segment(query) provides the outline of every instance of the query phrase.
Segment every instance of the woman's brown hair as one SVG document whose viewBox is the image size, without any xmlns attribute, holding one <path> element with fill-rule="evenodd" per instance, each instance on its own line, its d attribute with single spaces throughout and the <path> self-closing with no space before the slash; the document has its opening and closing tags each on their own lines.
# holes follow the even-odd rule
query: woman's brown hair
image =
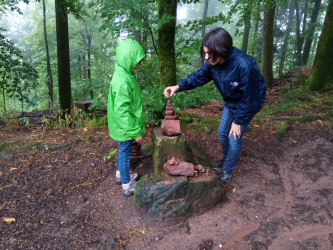
<svg viewBox="0 0 333 250">
<path fill-rule="evenodd" d="M 203 49 L 203 47 L 207 47 L 209 56 L 212 61 L 216 61 L 221 58 L 225 59 L 228 57 L 233 45 L 233 41 L 231 36 L 224 28 L 220 27 L 218 27 L 208 32 L 205 36 L 202 43 L 201 48 L 201 62 L 204 63 L 205 57 L 205 53 Z"/>
</svg>

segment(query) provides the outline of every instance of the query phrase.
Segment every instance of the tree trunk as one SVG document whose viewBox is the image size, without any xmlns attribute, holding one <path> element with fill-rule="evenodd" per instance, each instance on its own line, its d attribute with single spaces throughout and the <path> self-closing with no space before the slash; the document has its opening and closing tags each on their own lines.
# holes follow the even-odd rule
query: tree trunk
<svg viewBox="0 0 333 250">
<path fill-rule="evenodd" d="M 286 55 L 288 47 L 288 42 L 290 33 L 294 15 L 294 7 L 293 0 L 291 0 L 289 3 L 289 14 L 286 31 L 284 41 L 282 48 L 281 56 L 279 66 L 279 76 L 281 76 L 283 72 L 283 69 Z"/>
<path fill-rule="evenodd" d="M 276 7 L 275 3 L 274 3 L 269 6 L 265 8 L 263 24 L 263 35 L 261 65 L 261 69 L 263 76 L 265 79 L 267 87 L 271 87 L 273 82 L 273 57 L 274 35 L 274 25 L 275 7 Z"/>
<path fill-rule="evenodd" d="M 90 87 L 92 86 L 91 71 L 91 43 L 92 45 L 91 37 L 92 35 L 90 34 L 92 33 L 88 34 L 88 30 L 87 32 L 88 38 L 87 36 L 88 46 L 87 54 L 88 64 L 88 78 Z M 92 100 L 94 95 L 94 94 L 91 88 L 90 91 L 90 96 Z"/>
<path fill-rule="evenodd" d="M 46 52 L 47 70 L 47 82 L 46 84 L 48 88 L 48 92 L 49 98 L 48 107 L 49 109 L 53 107 L 53 81 L 51 68 L 50 64 L 50 60 L 49 53 L 47 36 L 46 23 L 46 15 L 45 0 L 43 0 L 43 20 L 44 32 L 44 36 Z"/>
<path fill-rule="evenodd" d="M 301 66 L 301 54 L 303 43 L 302 38 L 301 40 L 300 25 L 300 13 L 299 9 L 298 2 L 297 0 L 294 0 L 294 2 L 296 13 L 296 49 L 296 54 L 295 52 L 296 60 L 296 66 Z"/>
<path fill-rule="evenodd" d="M 175 50 L 174 42 L 175 38 L 176 15 L 177 7 L 177 0 L 158 0 L 158 18 L 161 19 L 165 15 L 171 15 L 172 19 L 160 27 L 158 33 L 158 52 L 160 76 L 160 84 L 165 86 L 176 85 L 176 73 Z"/>
<path fill-rule="evenodd" d="M 259 57 L 257 56 L 261 54 L 256 52 L 258 52 L 258 47 L 262 45 L 259 45 L 258 40 L 259 22 L 260 16 L 260 12 L 258 9 L 255 15 L 255 22 L 253 31 L 252 40 L 253 42 L 250 43 L 251 47 L 250 49 L 249 47 L 249 54 L 255 57 Z M 261 52 L 261 49 L 260 50 Z"/>
<path fill-rule="evenodd" d="M 300 7 L 298 4 L 298 0 L 294 0 L 294 3 L 296 11 L 296 37 L 297 41 L 296 48 L 296 66 L 301 66 L 302 64 L 302 51 L 304 40 L 304 33 L 306 25 L 307 13 L 308 4 L 308 0 L 306 0 L 302 9 Z M 304 15 L 302 23 L 302 25 L 301 24 L 301 19 L 302 15 Z M 301 31 L 301 26 L 302 26 L 302 30 Z"/>
<path fill-rule="evenodd" d="M 252 6 L 252 0 L 248 3 L 248 4 L 245 16 L 244 17 L 244 30 L 242 44 L 242 51 L 247 54 L 248 42 L 250 31 L 251 22 Z"/>
<path fill-rule="evenodd" d="M 6 107 L 5 94 L 5 90 L 4 86 L 2 90 L 3 100 L 4 112 L 6 112 Z"/>
<path fill-rule="evenodd" d="M 205 21 L 207 17 L 207 13 L 209 4 L 209 0 L 205 0 L 204 4 L 204 8 L 202 17 L 202 21 Z M 201 38 L 205 38 L 204 37 L 206 34 L 205 25 L 203 25 L 201 31 Z"/>
<path fill-rule="evenodd" d="M 56 23 L 57 45 L 58 70 L 58 76 L 59 96 L 60 110 L 64 111 L 62 119 L 65 115 L 65 113 L 71 114 L 71 90 L 70 67 L 69 40 L 68 29 L 68 18 L 65 9 L 66 0 L 55 0 Z"/>
<path fill-rule="evenodd" d="M 312 41 L 313 41 L 313 37 L 315 30 L 315 26 L 317 21 L 319 10 L 320 10 L 321 0 L 315 0 L 314 8 L 312 13 L 310 22 L 309 26 L 306 31 L 307 34 L 304 46 L 302 58 L 302 65 L 306 65 L 310 53 Z"/>
<path fill-rule="evenodd" d="M 280 3 L 279 5 L 279 2 L 276 2 L 275 13 L 274 17 L 273 32 L 273 53 L 274 53 L 274 49 L 277 48 L 278 36 L 277 27 L 277 23 L 276 21 L 278 16 L 280 15 L 281 9 L 283 9 L 283 5 L 282 7 Z M 276 39 L 274 39 L 275 38 L 276 36 Z M 282 11 L 283 13 L 283 10 Z"/>
<path fill-rule="evenodd" d="M 312 90 L 322 90 L 329 86 L 329 84 L 332 89 L 333 83 L 333 50 L 329 49 L 333 43 L 333 0 L 330 0 L 329 2 L 327 11 L 322 31 L 320 36 L 316 53 L 313 65 L 312 73 L 308 81 L 309 87 Z"/>
</svg>

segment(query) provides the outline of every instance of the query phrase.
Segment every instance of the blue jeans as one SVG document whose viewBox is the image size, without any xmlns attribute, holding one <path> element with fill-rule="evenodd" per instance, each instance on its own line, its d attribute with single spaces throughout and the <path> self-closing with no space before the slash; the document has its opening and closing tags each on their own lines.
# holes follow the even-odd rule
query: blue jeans
<svg viewBox="0 0 333 250">
<path fill-rule="evenodd" d="M 117 171 L 120 171 L 121 178 L 122 184 L 126 184 L 130 182 L 130 178 L 129 163 L 131 158 L 132 146 L 132 140 L 128 140 L 130 141 L 118 141 L 119 152 L 117 160 Z"/>
<path fill-rule="evenodd" d="M 241 151 L 242 143 L 242 138 L 245 131 L 254 116 L 250 117 L 246 123 L 241 125 L 241 136 L 235 140 L 233 133 L 229 138 L 229 134 L 233 120 L 233 113 L 226 107 L 224 107 L 222 115 L 220 124 L 218 129 L 218 133 L 220 138 L 223 152 L 223 159 L 225 159 L 225 163 L 223 169 L 227 174 L 231 174 L 236 167 L 237 162 Z"/>
</svg>

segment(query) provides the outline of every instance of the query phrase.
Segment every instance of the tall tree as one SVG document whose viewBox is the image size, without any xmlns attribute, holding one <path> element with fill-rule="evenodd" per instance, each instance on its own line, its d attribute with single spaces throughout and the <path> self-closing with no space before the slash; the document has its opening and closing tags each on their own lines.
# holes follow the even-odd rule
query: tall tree
<svg viewBox="0 0 333 250">
<path fill-rule="evenodd" d="M 48 88 L 49 102 L 48 106 L 50 109 L 53 105 L 53 84 L 52 73 L 50 63 L 50 59 L 49 52 L 47 35 L 46 24 L 46 15 L 45 0 L 42 1 L 43 7 L 43 20 L 44 36 L 46 53 L 47 69 L 47 80 L 46 84 Z"/>
<path fill-rule="evenodd" d="M 68 32 L 68 17 L 66 11 L 66 0 L 55 0 L 56 23 L 57 43 L 58 70 L 58 75 L 59 97 L 60 109 L 70 114 L 71 110 L 71 88 L 70 65 L 69 37 Z"/>
<path fill-rule="evenodd" d="M 319 10 L 320 10 L 321 0 L 315 0 L 314 5 L 314 7 L 311 15 L 311 19 L 308 27 L 306 31 L 306 37 L 304 46 L 303 50 L 302 59 L 302 65 L 306 65 L 307 61 L 309 57 L 310 52 L 314 34 L 316 26 Z"/>
<path fill-rule="evenodd" d="M 245 9 L 244 22 L 244 28 L 242 44 L 242 51 L 246 53 L 247 53 L 248 43 L 250 31 L 251 22 L 252 6 L 252 0 L 250 0 L 247 4 L 246 11 Z"/>
<path fill-rule="evenodd" d="M 294 0 L 294 4 L 296 12 L 296 38 L 297 42 L 296 49 L 296 66 L 301 66 L 302 62 L 301 59 L 302 55 L 302 51 L 304 40 L 304 33 L 306 25 L 307 13 L 308 4 L 308 0 L 305 0 L 305 3 L 301 6 L 303 6 L 303 8 L 298 4 L 298 0 Z M 302 14 L 303 16 L 303 20 L 301 23 Z M 301 27 L 302 25 L 302 29 Z"/>
<path fill-rule="evenodd" d="M 291 0 L 289 3 L 289 15 L 286 29 L 285 34 L 285 36 L 282 48 L 280 60 L 279 67 L 279 76 L 283 75 L 282 74 L 283 69 L 287 51 L 288 47 L 288 45 L 289 37 L 292 26 L 294 15 L 294 4 L 293 0 Z"/>
<path fill-rule="evenodd" d="M 202 17 L 202 21 L 205 21 L 207 17 L 208 8 L 209 4 L 209 0 L 205 0 L 204 5 L 203 13 Z M 202 27 L 201 32 L 201 38 L 205 38 L 204 37 L 206 33 L 206 27 L 205 23 Z"/>
<path fill-rule="evenodd" d="M 274 1 L 269 1 L 269 3 L 265 7 L 263 25 L 263 33 L 262 50 L 261 65 L 261 69 L 263 76 L 265 79 L 267 87 L 271 87 L 273 82 L 273 56 L 274 34 L 274 22 L 276 2 Z"/>
<path fill-rule="evenodd" d="M 177 0 L 158 0 L 158 18 L 161 20 L 165 20 L 158 32 L 158 51 L 160 78 L 160 84 L 165 86 L 176 85 L 176 72 L 175 49 L 175 44 L 174 46 L 175 38 L 176 17 L 177 5 Z"/>
<path fill-rule="evenodd" d="M 330 0 L 328 6 L 322 31 L 319 40 L 313 66 L 312 72 L 310 77 L 308 81 L 309 88 L 312 90 L 322 90 L 328 87 L 333 88 L 333 50 L 330 48 L 333 43 L 333 0 Z"/>
</svg>

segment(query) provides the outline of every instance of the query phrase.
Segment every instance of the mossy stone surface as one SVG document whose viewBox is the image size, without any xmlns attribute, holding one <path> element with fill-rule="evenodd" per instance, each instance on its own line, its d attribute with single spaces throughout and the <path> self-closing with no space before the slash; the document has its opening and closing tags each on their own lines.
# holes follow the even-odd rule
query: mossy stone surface
<svg viewBox="0 0 333 250">
<path fill-rule="evenodd" d="M 145 176 L 141 178 L 136 187 L 134 197 L 134 202 L 136 206 L 146 214 L 150 222 L 176 222 L 187 218 L 190 216 L 199 214 L 206 210 L 225 197 L 225 191 L 223 183 L 219 181 L 215 173 L 208 176 L 201 174 L 197 177 L 171 176 L 164 173 L 161 174 Z"/>
<path fill-rule="evenodd" d="M 167 161 L 173 157 L 186 161 L 188 161 L 187 149 L 186 144 L 185 138 L 183 134 L 176 136 L 163 136 L 161 129 L 159 128 L 153 130 L 152 137 L 152 152 L 154 171 L 155 175 L 163 172 L 163 166 Z"/>
<path fill-rule="evenodd" d="M 225 197 L 225 189 L 223 183 L 219 181 L 215 171 L 212 170 L 212 164 L 207 153 L 200 147 L 198 143 L 193 140 L 186 141 L 182 135 L 178 139 L 172 138 L 164 138 L 160 136 L 156 136 L 152 141 L 154 150 L 161 150 L 158 152 L 153 152 L 154 157 L 162 157 L 155 160 L 162 165 L 162 170 L 149 175 L 143 176 L 137 184 L 134 195 L 134 202 L 139 209 L 147 216 L 150 222 L 175 222 L 183 220 L 190 216 L 199 214 L 208 209 Z M 175 152 L 172 150 L 179 150 L 179 140 L 181 147 L 184 159 L 196 165 L 201 164 L 205 169 L 209 169 L 209 173 L 208 177 L 205 173 L 199 173 L 198 177 L 175 176 L 171 176 L 163 172 L 164 157 L 170 156 Z M 165 149 L 168 152 L 160 152 Z"/>
</svg>

